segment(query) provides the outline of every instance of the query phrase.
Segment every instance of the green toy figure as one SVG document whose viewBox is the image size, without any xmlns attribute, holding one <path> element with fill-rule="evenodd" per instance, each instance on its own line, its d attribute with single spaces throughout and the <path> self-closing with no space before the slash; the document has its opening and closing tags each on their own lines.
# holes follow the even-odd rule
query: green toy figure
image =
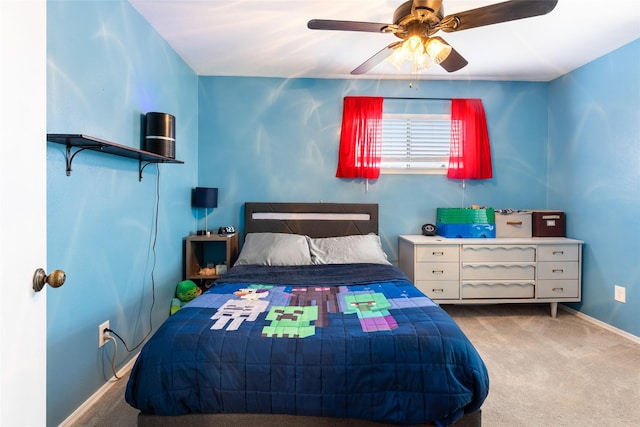
<svg viewBox="0 0 640 427">
<path fill-rule="evenodd" d="M 185 280 L 178 283 L 176 290 L 176 297 L 172 299 L 170 311 L 170 316 L 176 313 L 183 305 L 199 296 L 203 292 L 193 281 L 189 280 Z"/>
</svg>

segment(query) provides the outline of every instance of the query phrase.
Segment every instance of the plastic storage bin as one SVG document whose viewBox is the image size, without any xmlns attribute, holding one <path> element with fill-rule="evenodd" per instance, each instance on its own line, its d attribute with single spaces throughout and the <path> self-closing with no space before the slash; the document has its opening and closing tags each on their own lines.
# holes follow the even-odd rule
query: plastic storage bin
<svg viewBox="0 0 640 427">
<path fill-rule="evenodd" d="M 437 208 L 436 215 L 436 221 L 441 223 L 452 224 L 495 224 L 495 214 L 494 209 L 490 208 L 475 209 L 471 208 Z"/>
<path fill-rule="evenodd" d="M 436 224 L 437 234 L 443 237 L 458 238 L 496 238 L 496 229 L 495 224 L 450 224 L 438 222 Z"/>
</svg>

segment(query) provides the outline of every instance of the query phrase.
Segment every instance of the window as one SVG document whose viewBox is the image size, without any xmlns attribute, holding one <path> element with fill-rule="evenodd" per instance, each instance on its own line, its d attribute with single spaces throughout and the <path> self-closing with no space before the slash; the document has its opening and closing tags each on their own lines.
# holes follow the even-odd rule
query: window
<svg viewBox="0 0 640 427">
<path fill-rule="evenodd" d="M 448 99 L 426 98 L 421 99 L 368 97 L 345 97 L 336 178 L 356 178 L 377 179 L 381 173 L 424 174 L 446 174 L 449 179 L 492 179 L 491 149 L 485 113 L 481 99 Z"/>
<path fill-rule="evenodd" d="M 381 173 L 446 173 L 449 160 L 450 144 L 450 132 L 451 126 L 450 115 L 410 114 L 383 114 L 382 125 L 382 148 Z"/>
<path fill-rule="evenodd" d="M 446 174 L 449 162 L 451 129 L 450 102 L 436 102 L 396 101 L 390 102 L 386 100 L 383 108 L 382 129 L 381 173 L 394 174 Z"/>
</svg>

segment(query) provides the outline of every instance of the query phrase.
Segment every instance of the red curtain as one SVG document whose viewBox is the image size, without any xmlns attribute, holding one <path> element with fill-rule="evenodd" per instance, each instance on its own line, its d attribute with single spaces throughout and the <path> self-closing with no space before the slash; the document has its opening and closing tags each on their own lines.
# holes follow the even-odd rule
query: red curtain
<svg viewBox="0 0 640 427">
<path fill-rule="evenodd" d="M 483 105 L 481 99 L 452 99 L 450 157 L 447 178 L 464 179 L 487 179 L 492 178 L 492 169 L 490 144 Z"/>
<path fill-rule="evenodd" d="M 380 171 L 382 136 L 382 109 L 384 97 L 344 97 L 344 103 L 339 152 L 338 166 L 335 177 L 344 178 L 360 178 L 375 179 L 379 177 Z"/>
</svg>

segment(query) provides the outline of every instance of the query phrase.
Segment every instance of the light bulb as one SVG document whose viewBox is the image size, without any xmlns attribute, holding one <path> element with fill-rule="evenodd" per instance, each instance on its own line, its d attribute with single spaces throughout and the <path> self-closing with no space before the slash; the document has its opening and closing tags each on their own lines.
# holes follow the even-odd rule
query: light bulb
<svg viewBox="0 0 640 427">
<path fill-rule="evenodd" d="M 439 64 L 443 62 L 448 57 L 452 50 L 452 47 L 445 42 L 440 37 L 434 37 L 430 38 L 426 44 L 426 50 L 428 54 L 432 59 L 434 63 Z"/>
<path fill-rule="evenodd" d="M 386 60 L 395 67 L 399 70 L 400 70 L 405 59 L 406 59 L 401 47 L 397 47 L 394 51 Z"/>
<path fill-rule="evenodd" d="M 424 53 L 420 54 L 418 54 L 414 56 L 413 61 L 413 68 L 415 72 L 422 72 L 427 71 L 430 67 L 430 63 L 428 55 Z"/>
<path fill-rule="evenodd" d="M 412 56 L 424 52 L 424 46 L 420 37 L 416 35 L 410 37 L 403 42 L 402 47 L 403 51 L 409 56 Z"/>
</svg>

